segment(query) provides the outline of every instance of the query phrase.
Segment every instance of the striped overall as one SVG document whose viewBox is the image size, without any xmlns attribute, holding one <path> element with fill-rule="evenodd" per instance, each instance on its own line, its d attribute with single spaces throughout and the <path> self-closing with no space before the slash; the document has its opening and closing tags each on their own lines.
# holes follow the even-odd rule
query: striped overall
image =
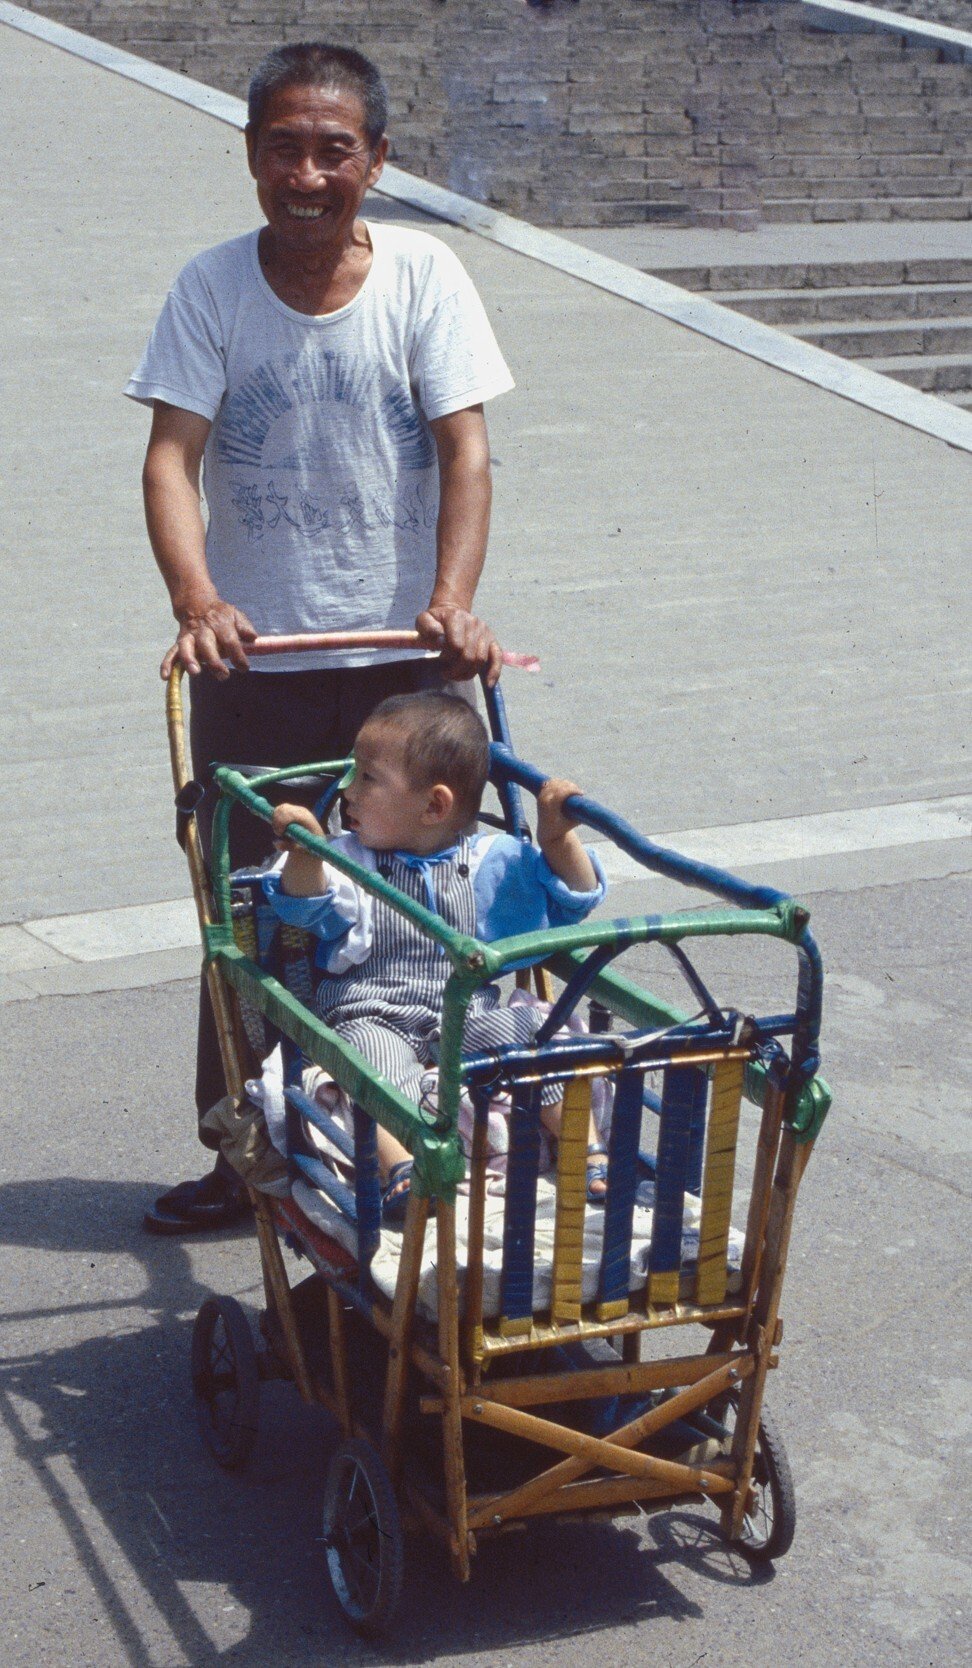
<svg viewBox="0 0 972 1668">
<path fill-rule="evenodd" d="M 444 992 L 452 967 L 441 946 L 380 898 L 373 899 L 372 947 L 368 959 L 345 973 L 324 976 L 316 994 L 320 1016 L 344 1039 L 353 1044 L 390 1083 L 419 1103 L 426 1071 L 437 1062 Z M 378 872 L 400 891 L 439 914 L 456 932 L 476 936 L 476 906 L 470 871 L 468 842 L 463 836 L 452 856 L 414 866 L 393 853 L 381 854 Z M 473 994 L 464 1025 L 464 1050 L 475 1053 L 505 1044 L 529 1045 L 544 1018 L 544 1010 L 526 1006 L 502 1007 L 498 986 L 487 986 Z M 558 1102 L 562 1092 L 556 1084 L 545 1086 L 540 1097 L 545 1105 Z"/>
</svg>

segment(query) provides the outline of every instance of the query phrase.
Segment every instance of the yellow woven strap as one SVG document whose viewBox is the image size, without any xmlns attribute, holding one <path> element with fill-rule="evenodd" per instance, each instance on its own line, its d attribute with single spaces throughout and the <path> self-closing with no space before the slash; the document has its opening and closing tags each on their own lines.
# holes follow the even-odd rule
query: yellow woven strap
<svg viewBox="0 0 972 1668">
<path fill-rule="evenodd" d="M 255 921 L 252 913 L 233 916 L 233 931 L 235 942 L 242 953 L 252 960 L 256 959 L 257 942 Z"/>
<path fill-rule="evenodd" d="M 695 1286 L 696 1301 L 699 1305 L 721 1303 L 725 1298 L 727 1283 L 727 1257 L 740 1109 L 745 1063 L 741 1060 L 720 1061 L 714 1069 L 703 1181 L 699 1252 Z"/>
<path fill-rule="evenodd" d="M 586 1200 L 588 1131 L 590 1126 L 591 1080 L 569 1081 L 565 1088 L 558 1150 L 557 1195 L 553 1265 L 551 1318 L 556 1322 L 580 1320 L 584 1221 Z"/>
<path fill-rule="evenodd" d="M 650 1273 L 647 1288 L 647 1300 L 650 1307 L 668 1308 L 673 1306 L 678 1302 L 680 1277 L 678 1269 L 669 1271 L 654 1271 Z"/>
<path fill-rule="evenodd" d="M 237 996 L 241 1020 L 246 1037 L 257 1058 L 262 1059 L 267 1050 L 267 1038 L 263 1015 L 253 1004 Z M 257 961 L 257 935 L 255 918 L 251 912 L 233 917 L 233 932 L 235 941 L 241 952 L 253 961 Z"/>
</svg>

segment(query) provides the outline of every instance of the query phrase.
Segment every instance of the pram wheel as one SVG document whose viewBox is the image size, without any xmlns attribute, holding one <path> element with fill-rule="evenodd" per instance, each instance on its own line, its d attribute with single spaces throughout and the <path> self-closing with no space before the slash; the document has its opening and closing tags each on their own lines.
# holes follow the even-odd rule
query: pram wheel
<svg viewBox="0 0 972 1668">
<path fill-rule="evenodd" d="M 226 1470 L 242 1469 L 250 1457 L 257 1435 L 259 1400 L 259 1371 L 256 1352 L 248 1321 L 240 1304 L 231 1297 L 211 1297 L 202 1304 L 194 1325 L 191 1355 L 192 1382 L 198 1427 L 203 1440 L 216 1462 Z"/>
<path fill-rule="evenodd" d="M 752 1483 L 753 1501 L 736 1542 L 759 1561 L 770 1561 L 785 1555 L 792 1545 L 796 1522 L 795 1490 L 787 1453 L 781 1436 L 770 1414 L 764 1407 L 761 1413 L 754 1456 Z M 725 1452 L 731 1447 L 739 1398 L 734 1394 L 719 1403 L 713 1412 L 727 1432 L 723 1445 Z"/>
<path fill-rule="evenodd" d="M 365 1439 L 342 1440 L 331 1458 L 326 1479 L 323 1515 L 323 1535 L 328 1571 L 333 1590 L 348 1621 L 362 1634 L 377 1635 L 388 1625 L 400 1600 L 404 1571 L 404 1532 L 389 1473 L 375 1449 Z"/>
</svg>

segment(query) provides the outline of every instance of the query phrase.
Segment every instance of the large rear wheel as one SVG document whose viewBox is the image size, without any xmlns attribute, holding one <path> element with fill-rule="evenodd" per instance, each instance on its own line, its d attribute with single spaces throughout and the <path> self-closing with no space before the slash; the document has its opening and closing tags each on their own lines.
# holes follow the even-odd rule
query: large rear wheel
<svg viewBox="0 0 972 1668">
<path fill-rule="evenodd" d="M 249 1459 L 257 1436 L 260 1377 L 256 1351 L 247 1318 L 240 1304 L 231 1297 L 209 1297 L 200 1308 L 193 1330 L 191 1358 L 192 1383 L 198 1427 L 206 1445 L 216 1462 L 226 1470 L 241 1469 Z"/>
<path fill-rule="evenodd" d="M 400 1600 L 404 1571 L 404 1533 L 392 1483 L 386 1467 L 371 1444 L 358 1438 L 341 1441 L 331 1459 L 326 1479 L 323 1518 L 323 1535 L 328 1572 L 333 1589 L 347 1620 L 361 1633 L 375 1636 L 388 1626 Z"/>
</svg>

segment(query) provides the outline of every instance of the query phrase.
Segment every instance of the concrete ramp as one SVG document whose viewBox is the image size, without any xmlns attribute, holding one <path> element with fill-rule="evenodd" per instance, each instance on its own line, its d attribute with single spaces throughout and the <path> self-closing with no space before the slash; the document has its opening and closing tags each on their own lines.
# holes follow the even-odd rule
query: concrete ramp
<svg viewBox="0 0 972 1668">
<path fill-rule="evenodd" d="M 569 772 L 648 831 L 718 829 L 952 797 L 967 790 L 970 681 L 967 558 L 972 542 L 968 455 L 497 242 L 429 220 L 466 262 L 484 296 L 519 385 L 489 412 L 497 468 L 494 532 L 481 606 L 509 645 L 541 654 L 540 676 L 508 675 L 507 694 L 518 745 L 546 768 Z M 19 408 L 7 431 L 11 630 L 5 664 L 5 918 L 12 923 L 184 897 L 186 880 L 174 840 L 157 662 L 173 628 L 143 530 L 138 477 L 148 422 L 119 393 L 175 272 L 196 249 L 254 225 L 258 215 L 238 133 L 224 123 L 13 30 L 0 30 L 7 96 L 0 112 L 4 154 L 23 161 L 6 172 L 3 353 Z M 402 205 L 376 196 L 375 217 L 402 215 Z"/>
</svg>

